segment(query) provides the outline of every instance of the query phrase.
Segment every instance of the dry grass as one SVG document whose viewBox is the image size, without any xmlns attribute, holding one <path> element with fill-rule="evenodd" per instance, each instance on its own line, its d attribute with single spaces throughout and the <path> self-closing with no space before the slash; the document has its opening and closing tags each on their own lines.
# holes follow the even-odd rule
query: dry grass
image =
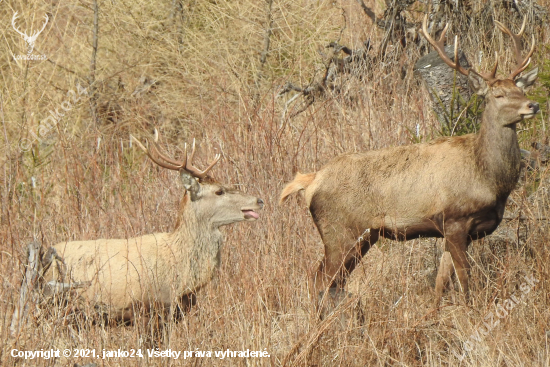
<svg viewBox="0 0 550 367">
<path fill-rule="evenodd" d="M 0 365 L 66 365 L 91 362 L 88 358 L 26 361 L 9 356 L 13 347 L 22 350 L 93 348 L 109 350 L 143 348 L 140 327 L 107 327 L 82 321 L 66 323 L 68 308 L 33 309 L 16 340 L 7 335 L 22 276 L 25 246 L 34 238 L 46 245 L 69 239 L 123 238 L 172 229 L 182 191 L 175 173 L 158 169 L 128 143 L 128 134 L 157 126 L 166 138 L 163 145 L 175 156 L 193 136 L 201 142 L 202 163 L 217 150 L 224 156 L 214 173 L 221 182 L 232 183 L 264 199 L 267 205 L 259 222 L 226 227 L 221 269 L 212 282 L 198 293 L 198 303 L 180 323 L 168 322 L 160 349 L 185 350 L 268 350 L 271 358 L 192 358 L 190 365 L 280 365 L 284 359 L 299 366 L 442 366 L 550 366 L 548 339 L 550 318 L 549 250 L 544 246 L 550 237 L 544 217 L 549 217 L 546 191 L 550 176 L 545 169 L 530 176 L 511 198 L 527 220 L 506 220 L 501 227 L 519 235 L 501 247 L 485 239 L 471 245 L 471 304 L 466 305 L 457 292 L 451 292 L 439 312 L 432 312 L 434 274 L 443 242 L 432 239 L 396 243 L 382 240 L 355 272 L 348 288 L 361 300 L 363 322 L 351 318 L 356 299 L 321 322 L 308 295 L 308 277 L 322 256 L 322 242 L 301 199 L 293 199 L 283 206 L 277 204 L 279 192 L 296 171 L 315 171 L 336 154 L 411 143 L 417 125 L 424 141 L 438 134 L 427 96 L 411 71 L 420 54 L 415 45 L 389 47 L 387 63 L 373 65 L 369 81 L 347 76 L 341 80 L 348 94 L 328 94 L 294 119 L 281 119 L 288 97 L 276 98 L 279 87 L 287 81 L 306 86 L 323 67 L 316 50 L 335 40 L 356 49 L 369 37 L 376 47 L 383 36 L 364 15 L 355 1 L 273 1 L 273 32 L 267 63 L 259 62 L 267 26 L 266 3 L 247 0 L 192 1 L 184 3 L 182 16 L 174 16 L 173 2 L 101 2 L 96 84 L 99 121 L 94 125 L 87 97 L 74 105 L 43 142 L 36 142 L 31 152 L 21 152 L 19 141 L 53 110 L 58 109 L 78 82 L 86 87 L 92 50 L 92 2 L 3 1 L 0 6 L 4 52 L 0 54 L 1 92 L 0 199 Z M 482 326 L 488 313 L 518 290 L 526 273 L 540 280 L 525 298 L 460 361 L 465 341 Z M 38 38 L 34 54 L 46 54 L 50 61 L 15 62 L 10 54 L 24 54 L 27 44 L 9 25 L 14 11 L 18 11 L 20 28 L 38 27 L 46 11 L 50 16 L 49 24 Z M 472 56 L 478 43 L 510 60 L 509 42 L 491 31 L 480 35 L 472 31 L 461 37 L 466 53 Z M 145 359 L 115 358 L 95 361 L 104 366 L 147 365 L 176 365 L 169 358 Z M 548 27 L 529 27 L 527 33 L 535 32 L 539 46 L 534 65 L 550 57 Z M 520 136 L 524 147 L 546 137 L 541 125 L 546 113 L 534 120 Z M 142 76 L 157 81 L 151 88 L 136 94 Z M 499 19 L 520 22 L 504 9 L 496 8 Z M 526 200 L 537 186 L 538 201 Z M 492 61 L 483 59 L 481 69 Z"/>
</svg>

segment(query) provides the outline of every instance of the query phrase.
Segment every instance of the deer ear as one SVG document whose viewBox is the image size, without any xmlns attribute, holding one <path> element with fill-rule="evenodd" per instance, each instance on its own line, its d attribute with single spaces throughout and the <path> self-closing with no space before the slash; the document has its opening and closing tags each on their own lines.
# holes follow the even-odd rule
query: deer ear
<svg viewBox="0 0 550 367">
<path fill-rule="evenodd" d="M 185 188 L 189 193 L 190 195 L 191 201 L 195 201 L 200 197 L 198 196 L 200 189 L 200 185 L 196 178 L 187 172 L 185 171 L 181 171 L 181 179 L 183 184 Z"/>
<path fill-rule="evenodd" d="M 475 70 L 470 69 L 469 72 L 468 77 L 469 81 L 469 85 L 472 91 L 481 96 L 485 96 L 487 94 L 488 90 L 489 89 L 487 84 L 483 77 L 474 71 Z"/>
<path fill-rule="evenodd" d="M 538 75 L 538 67 L 536 67 L 523 75 L 522 77 L 516 79 L 515 82 L 516 86 L 520 87 L 520 88 L 524 89 L 532 85 L 535 81 Z"/>
</svg>

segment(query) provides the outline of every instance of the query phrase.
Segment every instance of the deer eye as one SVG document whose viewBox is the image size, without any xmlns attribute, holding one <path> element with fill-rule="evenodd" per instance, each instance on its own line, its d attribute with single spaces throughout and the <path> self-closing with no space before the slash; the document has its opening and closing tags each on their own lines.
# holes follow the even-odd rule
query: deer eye
<svg viewBox="0 0 550 367">
<path fill-rule="evenodd" d="M 225 190 L 222 188 L 218 189 L 215 193 L 216 195 L 220 196 L 225 194 Z"/>
</svg>

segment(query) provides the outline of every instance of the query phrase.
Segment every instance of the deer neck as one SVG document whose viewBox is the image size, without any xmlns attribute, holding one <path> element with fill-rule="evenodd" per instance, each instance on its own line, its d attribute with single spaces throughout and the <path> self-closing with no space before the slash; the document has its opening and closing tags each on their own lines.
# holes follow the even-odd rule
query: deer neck
<svg viewBox="0 0 550 367">
<path fill-rule="evenodd" d="M 219 248 L 219 242 L 221 239 L 221 233 L 218 228 L 213 228 L 208 220 L 197 215 L 196 211 L 191 208 L 192 203 L 189 203 L 180 213 L 180 217 L 175 229 L 170 235 L 171 242 L 175 245 L 174 250 L 180 252 L 186 256 L 191 253 L 203 253 L 207 255 L 218 252 Z"/>
<path fill-rule="evenodd" d="M 512 124 L 505 126 L 500 125 L 499 111 L 494 104 L 488 103 L 482 117 L 482 122 L 475 149 L 477 165 L 481 172 L 481 175 L 494 185 L 497 197 L 507 197 L 516 185 L 519 178 L 521 156 L 516 131 L 516 124 Z"/>
<path fill-rule="evenodd" d="M 170 261 L 180 276 L 181 282 L 182 292 L 186 292 L 186 290 L 194 291 L 211 279 L 220 262 L 220 249 L 222 241 L 222 235 L 218 228 L 212 228 L 208 220 L 197 215 L 192 202 L 188 202 L 184 199 L 180 212 L 180 216 L 175 229 L 168 237 L 168 242 L 170 249 L 168 254 Z"/>
</svg>

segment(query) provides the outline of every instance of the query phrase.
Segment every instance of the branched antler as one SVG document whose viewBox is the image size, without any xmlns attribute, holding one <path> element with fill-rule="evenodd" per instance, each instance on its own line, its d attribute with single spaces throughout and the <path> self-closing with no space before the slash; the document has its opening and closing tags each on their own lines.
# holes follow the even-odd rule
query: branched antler
<svg viewBox="0 0 550 367">
<path fill-rule="evenodd" d="M 460 65 L 458 57 L 458 37 L 455 35 L 454 52 L 454 62 L 450 59 L 444 51 L 444 38 L 448 28 L 448 23 L 444 28 L 438 41 L 435 41 L 429 34 L 427 28 L 427 15 L 425 15 L 423 22 L 421 31 L 426 39 L 436 50 L 443 61 L 452 68 L 467 76 L 470 69 L 465 69 Z M 500 22 L 495 20 L 495 23 L 500 30 L 511 37 L 513 44 L 515 57 L 517 62 L 516 69 L 509 75 L 508 79 L 513 79 L 523 71 L 528 66 L 535 47 L 535 40 L 533 35 L 532 45 L 528 55 L 524 58 L 521 57 L 521 37 L 524 31 L 526 22 L 526 17 L 525 17 L 520 31 L 518 34 L 514 34 Z M 496 75 L 498 64 L 498 55 L 496 55 L 496 62 L 490 73 L 479 73 L 485 80 L 491 83 L 497 80 Z"/>
<path fill-rule="evenodd" d="M 421 31 L 424 36 L 429 43 L 433 46 L 438 53 L 441 58 L 447 65 L 456 70 L 462 74 L 467 76 L 469 73 L 469 69 L 466 69 L 460 65 L 458 54 L 458 38 L 459 37 L 455 36 L 454 51 L 454 62 L 448 57 L 444 50 L 444 39 L 449 26 L 447 23 L 441 34 L 441 35 L 438 41 L 434 40 L 429 34 L 427 27 L 427 21 L 428 15 L 426 14 L 423 21 Z"/>
<path fill-rule="evenodd" d="M 526 69 L 530 62 L 530 58 L 534 52 L 535 44 L 535 39 L 533 34 L 532 37 L 532 45 L 530 50 L 528 54 L 525 58 L 522 58 L 521 53 L 521 37 L 525 29 L 527 17 L 525 16 L 523 21 L 522 26 L 518 34 L 514 34 L 505 26 L 499 21 L 495 20 L 495 23 L 500 30 L 511 37 L 514 49 L 514 53 L 516 61 L 516 69 L 512 72 L 508 78 L 512 80 L 524 70 Z"/>
<path fill-rule="evenodd" d="M 155 128 L 154 138 L 150 148 L 146 147 L 137 139 L 134 136 L 130 135 L 130 137 L 149 157 L 153 162 L 160 166 L 168 169 L 180 171 L 185 170 L 193 176 L 202 180 L 208 176 L 208 173 L 221 158 L 221 154 L 216 154 L 214 159 L 206 169 L 202 170 L 199 169 L 193 165 L 193 161 L 196 148 L 195 139 L 193 139 L 192 151 L 188 159 L 187 148 L 187 144 L 185 144 L 185 156 L 183 161 L 178 161 L 167 156 L 161 153 L 158 144 L 157 145 L 159 135 L 157 130 Z"/>
</svg>

